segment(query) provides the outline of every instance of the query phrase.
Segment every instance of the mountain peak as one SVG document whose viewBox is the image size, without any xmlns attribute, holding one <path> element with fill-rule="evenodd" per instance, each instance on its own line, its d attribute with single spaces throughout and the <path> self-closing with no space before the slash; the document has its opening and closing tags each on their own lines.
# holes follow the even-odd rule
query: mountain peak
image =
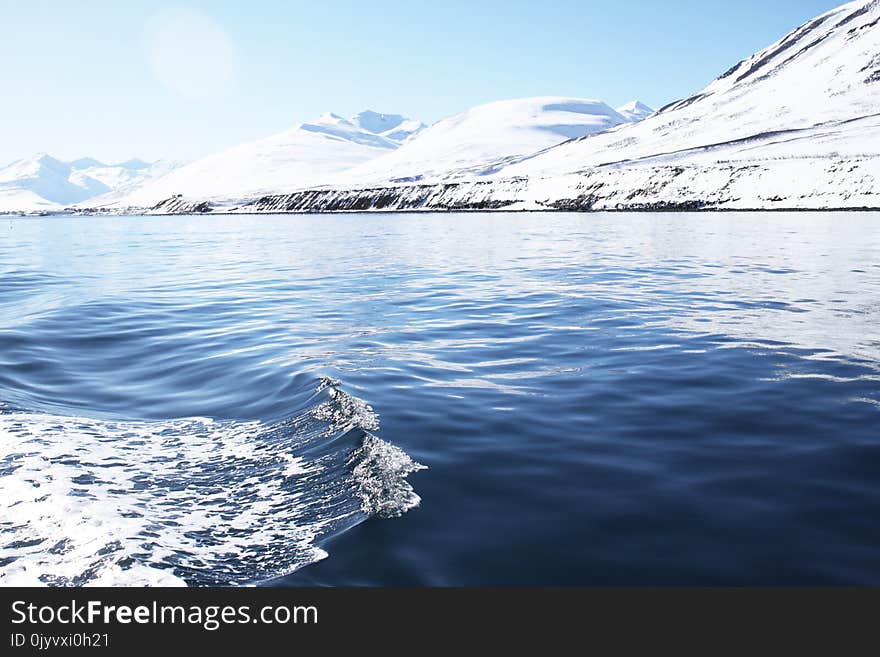
<svg viewBox="0 0 880 657">
<path fill-rule="evenodd" d="M 655 112 L 652 108 L 638 100 L 633 100 L 620 107 L 617 108 L 617 112 L 626 118 L 630 122 L 637 122 L 643 120 Z"/>
<path fill-rule="evenodd" d="M 45 165 L 64 165 L 64 163 L 56 158 L 45 152 L 38 152 L 32 157 L 27 159 L 27 161 Z"/>
<path fill-rule="evenodd" d="M 638 109 L 652 111 L 654 110 L 639 100 L 635 99 L 623 105 L 620 109 L 633 110 Z"/>
</svg>

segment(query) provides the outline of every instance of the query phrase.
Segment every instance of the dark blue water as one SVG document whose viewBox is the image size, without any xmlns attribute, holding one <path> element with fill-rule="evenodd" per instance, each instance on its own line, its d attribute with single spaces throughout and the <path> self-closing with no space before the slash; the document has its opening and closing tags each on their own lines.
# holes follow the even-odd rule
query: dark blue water
<svg viewBox="0 0 880 657">
<path fill-rule="evenodd" d="M 731 584 L 880 584 L 880 216 L 872 213 L 733 214 L 480 214 L 0 219 L 0 583 L 221 583 L 418 585 Z"/>
</svg>

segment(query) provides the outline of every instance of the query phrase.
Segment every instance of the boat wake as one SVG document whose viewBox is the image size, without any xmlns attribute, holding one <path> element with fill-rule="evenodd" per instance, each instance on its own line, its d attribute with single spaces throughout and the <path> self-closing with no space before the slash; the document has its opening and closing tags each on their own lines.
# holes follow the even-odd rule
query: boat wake
<svg viewBox="0 0 880 657">
<path fill-rule="evenodd" d="M 423 468 L 400 449 L 374 436 L 379 418 L 367 404 L 343 391 L 338 382 L 324 378 L 298 414 L 273 424 L 193 418 L 165 421 L 111 421 L 43 414 L 0 405 L 0 585 L 234 585 L 253 584 L 280 577 L 327 556 L 319 541 L 373 516 L 397 517 L 421 502 L 406 477 Z"/>
</svg>

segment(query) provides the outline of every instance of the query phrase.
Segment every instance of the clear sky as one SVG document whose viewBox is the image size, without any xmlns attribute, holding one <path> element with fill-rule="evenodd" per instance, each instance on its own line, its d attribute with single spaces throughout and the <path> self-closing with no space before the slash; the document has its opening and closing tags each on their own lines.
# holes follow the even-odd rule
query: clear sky
<svg viewBox="0 0 880 657">
<path fill-rule="evenodd" d="M 186 160 L 285 129 L 329 110 L 347 116 L 363 109 L 403 114 L 429 122 L 491 100 L 539 95 L 599 98 L 616 107 L 636 97 L 655 107 L 695 92 L 740 59 L 769 44 L 808 19 L 841 3 L 834 0 L 526 0 L 340 1 L 223 0 L 180 2 L 133 0 L 0 0 L 0 164 L 44 151 L 63 159 L 91 156 L 111 162 L 132 158 Z"/>
</svg>

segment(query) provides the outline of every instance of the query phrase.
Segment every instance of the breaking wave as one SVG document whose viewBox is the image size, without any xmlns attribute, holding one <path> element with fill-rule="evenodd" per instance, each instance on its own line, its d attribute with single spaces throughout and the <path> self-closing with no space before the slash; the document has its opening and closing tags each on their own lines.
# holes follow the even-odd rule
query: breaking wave
<svg viewBox="0 0 880 657">
<path fill-rule="evenodd" d="M 257 583 L 280 577 L 327 556 L 319 541 L 373 516 L 395 517 L 418 505 L 420 500 L 406 477 L 423 467 L 398 448 L 376 437 L 379 418 L 369 405 L 343 391 L 338 382 L 323 378 L 300 412 L 277 423 L 226 421 L 197 418 L 162 421 L 115 421 L 51 415 L 0 405 L 0 585 L 236 585 Z"/>
</svg>

